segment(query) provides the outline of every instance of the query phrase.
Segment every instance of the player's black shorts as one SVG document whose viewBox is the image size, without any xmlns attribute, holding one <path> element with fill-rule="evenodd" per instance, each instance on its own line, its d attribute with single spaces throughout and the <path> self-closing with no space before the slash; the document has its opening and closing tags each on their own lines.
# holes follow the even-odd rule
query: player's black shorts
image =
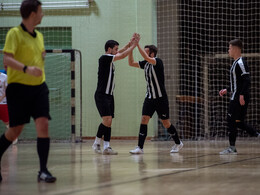
<svg viewBox="0 0 260 195">
<path fill-rule="evenodd" d="M 169 105 L 168 98 L 167 96 L 163 96 L 163 97 L 155 99 L 153 99 L 145 98 L 143 105 L 142 114 L 143 115 L 147 115 L 151 117 L 152 117 L 155 111 L 157 112 L 159 118 L 163 120 L 169 119 Z"/>
<path fill-rule="evenodd" d="M 232 120 L 237 120 L 244 121 L 244 120 L 246 116 L 248 105 L 250 98 L 248 96 L 244 96 L 245 104 L 246 105 L 241 106 L 238 98 L 234 98 L 236 99 L 230 101 L 228 112 L 228 116 L 231 117 Z"/>
<path fill-rule="evenodd" d="M 47 86 L 46 83 L 44 83 L 40 85 L 35 86 L 25 85 L 17 83 L 12 83 L 7 86 L 6 93 L 8 107 L 9 119 L 9 123 L 10 127 L 14 127 L 16 126 L 25 124 L 30 122 L 30 117 L 33 117 L 33 119 L 36 119 L 40 117 L 47 117 L 48 119 L 52 119 L 51 118 L 49 114 L 49 91 Z"/>
<path fill-rule="evenodd" d="M 105 93 L 96 92 L 95 95 L 95 100 L 97 108 L 101 117 L 106 116 L 112 116 L 113 119 L 114 117 L 114 97 L 113 95 L 103 94 Z"/>
</svg>

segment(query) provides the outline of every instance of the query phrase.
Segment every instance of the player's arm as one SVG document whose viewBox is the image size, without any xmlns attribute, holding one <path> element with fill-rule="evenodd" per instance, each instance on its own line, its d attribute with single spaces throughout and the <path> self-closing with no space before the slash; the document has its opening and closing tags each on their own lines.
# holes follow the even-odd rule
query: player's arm
<svg viewBox="0 0 260 195">
<path fill-rule="evenodd" d="M 16 70 L 20 71 L 24 71 L 24 69 L 26 65 L 22 64 L 22 63 L 14 59 L 14 58 L 13 54 L 10 53 L 6 53 L 5 51 L 3 59 L 4 66 L 8 66 L 13 69 Z M 38 77 L 42 75 L 42 70 L 40 68 L 33 66 L 29 66 L 25 69 L 25 73 L 29 74 L 30 75 Z"/>
<path fill-rule="evenodd" d="M 140 53 L 144 59 L 145 60 L 151 64 L 156 65 L 156 59 L 148 56 L 146 52 L 145 53 L 144 49 L 141 48 L 139 44 L 137 44 L 138 49 Z"/>
<path fill-rule="evenodd" d="M 135 48 L 137 43 L 135 41 L 132 45 L 131 43 L 131 46 L 126 49 L 126 50 L 121 53 L 117 53 L 114 58 L 114 61 L 120 60 L 124 58 L 129 55 L 130 52 Z"/>
<path fill-rule="evenodd" d="M 125 51 L 130 47 L 131 43 L 132 42 L 128 42 L 124 47 L 118 50 L 118 53 L 121 53 Z"/>
<path fill-rule="evenodd" d="M 135 62 L 133 56 L 133 51 L 131 51 L 128 56 L 128 62 L 130 66 L 138 68 L 140 67 L 138 62 Z"/>
<path fill-rule="evenodd" d="M 221 97 L 227 93 L 227 89 L 223 89 L 219 91 L 219 94 Z"/>
</svg>

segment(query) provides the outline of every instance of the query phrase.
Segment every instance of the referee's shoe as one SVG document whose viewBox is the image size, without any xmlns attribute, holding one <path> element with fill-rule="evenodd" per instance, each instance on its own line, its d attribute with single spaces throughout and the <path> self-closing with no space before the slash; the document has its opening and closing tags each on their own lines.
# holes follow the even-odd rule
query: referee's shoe
<svg viewBox="0 0 260 195">
<path fill-rule="evenodd" d="M 51 173 L 47 170 L 45 171 L 39 171 L 38 178 L 38 182 L 42 182 L 41 181 L 48 183 L 52 183 L 56 181 L 56 177 L 53 177 Z"/>
</svg>

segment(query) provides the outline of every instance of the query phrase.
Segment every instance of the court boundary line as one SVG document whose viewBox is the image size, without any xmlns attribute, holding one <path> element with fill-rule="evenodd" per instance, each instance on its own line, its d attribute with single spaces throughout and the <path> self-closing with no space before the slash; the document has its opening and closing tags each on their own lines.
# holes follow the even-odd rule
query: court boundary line
<svg viewBox="0 0 260 195">
<path fill-rule="evenodd" d="M 92 190 L 99 189 L 103 189 L 109 187 L 117 186 L 126 184 L 138 182 L 161 177 L 167 176 L 181 174 L 179 173 L 184 173 L 188 172 L 201 170 L 207 168 L 216 167 L 228 164 L 236 163 L 253 160 L 258 159 L 260 158 L 260 156 L 255 156 L 257 157 L 243 159 L 229 162 L 216 163 L 209 165 L 204 166 L 195 168 L 193 169 L 182 170 L 171 173 L 165 173 L 151 176 L 143 177 L 138 179 L 134 179 L 126 181 L 111 183 L 105 183 L 95 186 L 87 188 L 82 188 L 78 190 L 72 190 L 54 193 L 56 195 L 62 194 L 63 195 L 75 193 L 86 192 Z M 202 155 L 205 156 L 212 155 L 214 154 L 209 154 L 207 155 Z M 201 155 L 200 157 L 202 157 Z"/>
</svg>

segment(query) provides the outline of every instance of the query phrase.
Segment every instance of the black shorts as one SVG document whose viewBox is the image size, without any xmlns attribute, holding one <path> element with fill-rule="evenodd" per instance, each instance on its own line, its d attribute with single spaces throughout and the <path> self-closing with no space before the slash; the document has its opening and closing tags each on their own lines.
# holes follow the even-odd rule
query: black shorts
<svg viewBox="0 0 260 195">
<path fill-rule="evenodd" d="M 49 113 L 49 91 L 47 86 L 46 83 L 44 83 L 40 85 L 35 86 L 25 85 L 17 83 L 12 83 L 7 86 L 6 93 L 8 108 L 10 127 L 14 127 L 16 126 L 25 124 L 30 122 L 30 117 L 32 117 L 36 119 L 40 117 L 45 117 L 49 119 L 51 119 Z"/>
<path fill-rule="evenodd" d="M 155 111 L 157 112 L 159 118 L 163 120 L 169 119 L 169 106 L 168 97 L 166 96 L 160 98 L 154 99 L 145 98 L 143 105 L 142 114 L 142 115 L 146 115 L 152 117 Z"/>
<path fill-rule="evenodd" d="M 95 94 L 95 100 L 97 108 L 101 117 L 106 116 L 112 116 L 113 119 L 114 117 L 114 96 L 112 95 L 105 94 L 97 92 Z"/>
<path fill-rule="evenodd" d="M 250 98 L 246 96 L 244 98 L 245 102 L 245 105 L 241 106 L 238 98 L 234 98 L 236 99 L 230 101 L 228 112 L 228 116 L 231 117 L 232 120 L 237 120 L 244 121 L 244 120 L 246 116 L 248 105 Z"/>
</svg>

